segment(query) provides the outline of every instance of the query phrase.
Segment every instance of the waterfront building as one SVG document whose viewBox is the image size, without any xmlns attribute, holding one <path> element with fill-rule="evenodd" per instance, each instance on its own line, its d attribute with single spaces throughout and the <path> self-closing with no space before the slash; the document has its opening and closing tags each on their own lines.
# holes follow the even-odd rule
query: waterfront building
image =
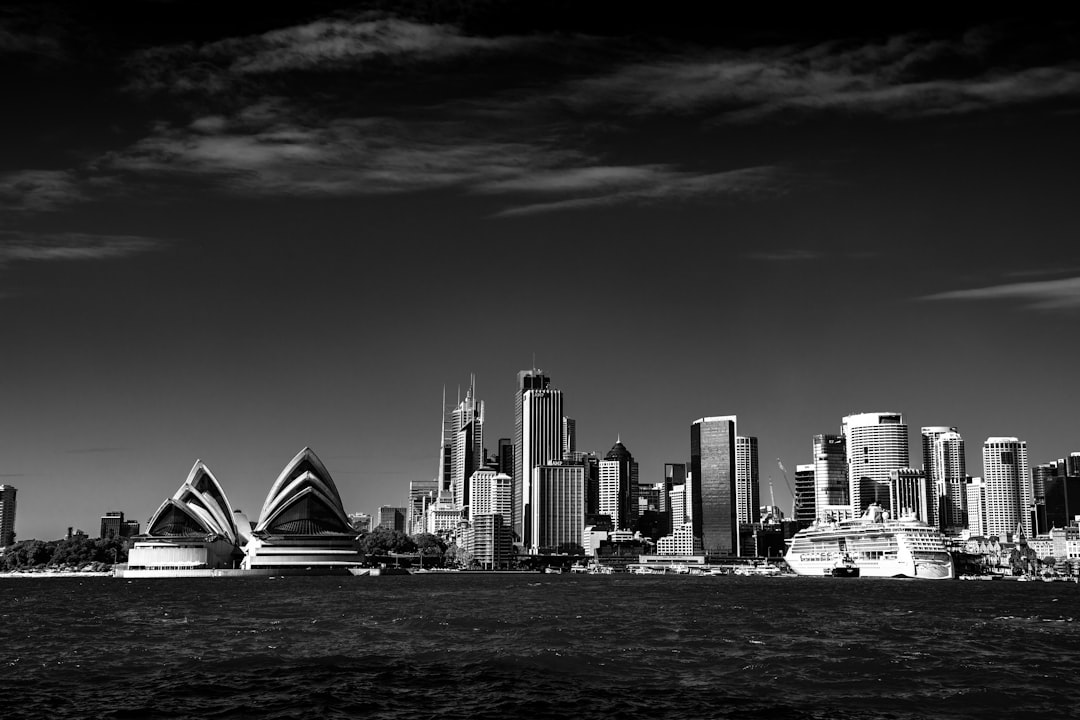
<svg viewBox="0 0 1080 720">
<path fill-rule="evenodd" d="M 969 535 L 975 537 L 988 536 L 988 522 L 987 513 L 988 509 L 987 496 L 987 486 L 982 477 L 969 477 L 967 481 L 965 491 L 967 511 L 967 530 Z"/>
<path fill-rule="evenodd" d="M 900 413 L 888 412 L 872 412 L 849 415 L 843 418 L 842 431 L 846 444 L 849 492 L 852 511 L 855 516 L 861 516 L 868 505 L 876 501 L 887 512 L 894 512 L 890 505 L 890 470 L 910 467 L 909 458 L 908 429 Z"/>
<path fill-rule="evenodd" d="M 898 468 L 890 471 L 890 503 L 893 508 L 897 518 L 912 516 L 924 523 L 931 525 L 932 509 L 937 494 L 930 486 L 924 470 L 912 468 Z"/>
<path fill-rule="evenodd" d="M 736 455 L 735 444 L 737 417 L 731 416 L 702 417 L 691 424 L 691 465 L 690 469 L 691 499 L 691 515 L 695 534 L 707 555 L 739 555 L 739 536 L 736 509 Z"/>
<path fill-rule="evenodd" d="M 0 548 L 13 544 L 16 536 L 15 529 L 17 487 L 0 483 Z"/>
<path fill-rule="evenodd" d="M 584 547 L 583 534 L 585 523 L 584 500 L 585 487 L 584 467 L 580 465 L 564 465 L 560 463 L 540 465 L 534 468 L 530 490 L 532 494 L 529 505 L 533 514 L 532 522 L 528 523 L 532 533 L 528 546 L 535 552 L 564 552 L 569 547 Z"/>
<path fill-rule="evenodd" d="M 515 537 L 527 549 L 535 536 L 531 523 L 536 514 L 528 506 L 534 494 L 531 489 L 534 468 L 563 458 L 563 396 L 561 391 L 550 388 L 550 380 L 540 369 L 521 370 L 517 376 L 517 387 L 514 398 L 514 504 L 512 518 L 512 526 Z"/>
<path fill-rule="evenodd" d="M 674 528 L 672 534 L 660 538 L 657 542 L 657 554 L 664 556 L 693 556 L 702 554 L 700 543 L 694 535 L 692 523 L 682 523 Z"/>
<path fill-rule="evenodd" d="M 758 437 L 736 436 L 736 515 L 738 524 L 746 524 L 756 522 L 758 518 L 757 511 L 760 504 L 760 492 L 758 446 Z"/>
<path fill-rule="evenodd" d="M 479 565 L 481 569 L 498 569 L 508 566 L 513 556 L 513 547 L 507 516 L 497 513 L 474 513 L 467 536 L 468 540 L 465 546 L 473 561 Z"/>
<path fill-rule="evenodd" d="M 601 459 L 595 452 L 587 452 L 575 450 L 564 454 L 562 460 L 563 464 L 582 465 L 585 469 L 585 480 L 586 486 L 585 491 L 586 515 L 599 514 L 600 483 L 599 466 Z"/>
<path fill-rule="evenodd" d="M 465 518 L 465 510 L 457 506 L 452 494 L 448 492 L 440 492 L 438 497 L 428 508 L 424 532 L 437 535 L 449 541 L 453 539 L 459 525 Z"/>
<path fill-rule="evenodd" d="M 343 572 L 360 562 L 354 531 L 345 512 L 337 487 L 323 463 L 310 448 L 304 448 L 286 465 L 269 490 L 250 538 L 244 546 L 243 568 L 262 571 L 293 570 L 316 570 L 320 572 Z M 395 508 L 396 521 L 399 530 L 404 524 L 404 508 Z M 380 521 L 384 517 L 380 508 Z"/>
<path fill-rule="evenodd" d="M 637 501 L 635 494 L 639 481 L 639 466 L 619 439 L 599 463 L 599 513 L 610 516 L 617 529 L 636 529 Z"/>
<path fill-rule="evenodd" d="M 816 465 L 812 463 L 796 465 L 795 477 L 794 519 L 800 527 L 809 527 L 817 517 L 816 507 L 815 478 Z"/>
<path fill-rule="evenodd" d="M 1033 534 L 1031 511 L 1034 505 L 1034 496 L 1028 463 L 1026 442 L 1014 437 L 990 437 L 984 442 L 982 452 L 984 479 L 986 486 L 986 534 L 1003 538 L 1012 537 L 1019 523 L 1026 538 Z"/>
<path fill-rule="evenodd" d="M 921 427 L 923 466 L 928 481 L 933 489 L 934 497 L 931 507 L 932 519 L 930 523 L 949 535 L 958 535 L 966 525 L 966 464 L 964 440 L 955 427 L 939 426 Z"/>
<path fill-rule="evenodd" d="M 819 434 L 813 437 L 815 517 L 825 520 L 836 521 L 852 518 L 854 514 L 851 502 L 846 445 L 846 440 L 843 435 Z"/>
</svg>

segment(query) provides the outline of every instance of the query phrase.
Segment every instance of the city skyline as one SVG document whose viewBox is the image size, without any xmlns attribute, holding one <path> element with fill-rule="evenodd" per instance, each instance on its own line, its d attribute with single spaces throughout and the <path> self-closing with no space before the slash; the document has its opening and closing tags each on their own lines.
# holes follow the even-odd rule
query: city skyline
<svg viewBox="0 0 1080 720">
<path fill-rule="evenodd" d="M 641 482 L 663 480 L 664 464 L 690 462 L 690 424 L 697 418 L 737 414 L 740 434 L 759 439 L 761 498 L 772 489 L 785 512 L 796 466 L 811 463 L 814 435 L 839 433 L 843 416 L 873 412 L 902 412 L 916 466 L 920 426 L 955 426 L 966 441 L 967 474 L 982 475 L 981 446 L 991 436 L 1026 441 L 1031 467 L 1080 451 L 1080 431 L 1066 401 L 1080 390 L 1073 364 L 1080 307 L 1075 120 L 1080 107 L 1077 25 L 974 15 L 967 21 L 757 18 L 717 25 L 691 10 L 554 3 L 313 3 L 258 13 L 177 2 L 131 2 L 91 10 L 76 2 L 12 3 L 0 10 L 0 70 L 7 93 L 0 177 L 0 483 L 18 488 L 17 539 L 60 537 L 69 525 L 92 532 L 112 509 L 143 523 L 198 459 L 206 462 L 244 512 L 255 515 L 283 463 L 307 445 L 320 453 L 350 512 L 405 506 L 409 481 L 430 481 L 439 469 L 442 401 L 475 378 L 488 452 L 514 433 L 515 376 L 522 368 L 542 368 L 562 394 L 579 450 L 603 453 L 620 439 L 639 464 Z"/>
</svg>

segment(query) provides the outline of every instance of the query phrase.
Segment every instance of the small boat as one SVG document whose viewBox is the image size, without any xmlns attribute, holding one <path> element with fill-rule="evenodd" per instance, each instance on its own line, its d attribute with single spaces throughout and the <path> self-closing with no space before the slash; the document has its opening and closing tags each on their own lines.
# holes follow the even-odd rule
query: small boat
<svg viewBox="0 0 1080 720">
<path fill-rule="evenodd" d="M 545 566 L 544 572 L 550 574 L 561 574 L 565 571 L 560 567 L 550 566 Z"/>
<path fill-rule="evenodd" d="M 860 576 L 860 568 L 849 555 L 844 555 L 841 559 L 836 562 L 828 571 L 829 576 L 833 577 L 848 578 Z"/>
</svg>

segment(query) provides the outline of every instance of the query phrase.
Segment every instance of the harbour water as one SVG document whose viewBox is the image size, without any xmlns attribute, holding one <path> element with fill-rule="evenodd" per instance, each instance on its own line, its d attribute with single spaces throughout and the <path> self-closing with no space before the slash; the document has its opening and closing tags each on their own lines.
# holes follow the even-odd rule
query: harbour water
<svg viewBox="0 0 1080 720">
<path fill-rule="evenodd" d="M 3 718 L 739 718 L 1067 718 L 1080 699 L 1080 586 L 1072 583 L 963 582 L 868 579 L 439 573 L 413 576 L 140 580 L 104 578 L 0 579 L 0 699 Z"/>
</svg>

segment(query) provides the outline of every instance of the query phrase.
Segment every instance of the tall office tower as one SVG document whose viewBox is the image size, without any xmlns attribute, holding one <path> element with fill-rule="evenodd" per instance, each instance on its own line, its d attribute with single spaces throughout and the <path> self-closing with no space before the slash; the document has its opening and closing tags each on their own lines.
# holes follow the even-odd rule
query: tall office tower
<svg viewBox="0 0 1080 720">
<path fill-rule="evenodd" d="M 935 495 L 931 508 L 932 518 L 927 522 L 948 534 L 956 535 L 964 528 L 966 507 L 966 464 L 964 440 L 955 427 L 931 426 L 921 428 L 923 467 Z"/>
<path fill-rule="evenodd" d="M 427 516 L 427 509 L 436 500 L 439 490 L 440 481 L 438 477 L 431 480 L 419 481 L 409 481 L 409 494 L 406 509 L 406 533 L 412 535 L 426 532 Z"/>
<path fill-rule="evenodd" d="M 669 493 L 669 505 L 671 509 L 671 523 L 673 528 L 676 528 L 687 522 L 687 509 L 686 483 L 675 485 Z"/>
<path fill-rule="evenodd" d="M 561 391 L 549 387 L 550 380 L 540 369 L 522 370 L 517 375 L 517 388 L 514 398 L 515 415 L 514 420 L 514 501 L 512 525 L 515 536 L 527 549 L 534 535 L 531 525 L 532 519 L 529 503 L 532 496 L 531 487 L 533 468 L 562 458 L 562 440 L 563 396 Z"/>
<path fill-rule="evenodd" d="M 594 515 L 600 513 L 599 507 L 600 489 L 599 464 L 601 459 L 596 453 L 575 450 L 564 454 L 562 460 L 563 464 L 581 465 L 585 467 L 585 511 L 587 515 Z"/>
<path fill-rule="evenodd" d="M 968 523 L 967 528 L 972 536 L 980 536 L 984 537 L 988 535 L 988 510 L 987 483 L 980 477 L 969 477 L 966 486 L 966 500 L 968 511 L 967 517 Z"/>
<path fill-rule="evenodd" d="M 0 547 L 5 547 L 14 543 L 15 533 L 16 500 L 17 488 L 10 485 L 0 484 Z"/>
<path fill-rule="evenodd" d="M 1072 452 L 1066 460 L 1066 474 L 1069 476 L 1080 476 L 1080 452 Z"/>
<path fill-rule="evenodd" d="M 842 433 L 845 437 L 848 462 L 848 481 L 852 510 L 855 516 L 861 516 L 869 504 L 876 502 L 890 512 L 890 481 L 889 472 L 894 469 L 909 467 L 908 429 L 900 413 L 882 412 L 849 415 L 843 418 Z"/>
<path fill-rule="evenodd" d="M 572 418 L 562 417 L 562 451 L 561 455 L 576 452 L 576 420 Z"/>
<path fill-rule="evenodd" d="M 584 465 L 541 464 L 533 468 L 533 478 L 530 486 L 533 520 L 529 524 L 532 535 L 529 546 L 539 552 L 569 552 L 569 546 L 584 547 L 583 534 L 585 523 L 584 500 Z"/>
<path fill-rule="evenodd" d="M 813 437 L 815 519 L 832 520 L 841 520 L 853 517 L 848 476 L 846 441 L 843 435 L 820 434 Z"/>
<path fill-rule="evenodd" d="M 1074 518 L 1080 514 L 1080 475 L 1069 473 L 1070 466 L 1067 460 L 1061 459 L 1032 469 L 1033 479 L 1037 471 L 1042 470 L 1042 504 L 1039 506 L 1038 489 L 1035 490 L 1037 508 L 1043 511 L 1037 515 L 1038 524 L 1035 528 L 1036 534 L 1044 533 L 1053 528 L 1063 528 L 1071 524 Z"/>
<path fill-rule="evenodd" d="M 694 421 L 691 426 L 691 461 L 690 465 L 691 513 L 694 531 L 706 555 L 738 555 L 740 551 L 736 506 L 736 415 L 707 417 Z"/>
<path fill-rule="evenodd" d="M 1034 535 L 1046 532 L 1050 527 L 1048 523 L 1046 493 L 1047 487 L 1064 489 L 1064 485 L 1056 485 L 1053 479 L 1066 474 L 1065 460 L 1060 459 L 1050 462 L 1037 465 L 1031 467 L 1031 479 L 1033 499 L 1033 506 L 1031 510 L 1033 514 L 1032 525 Z"/>
<path fill-rule="evenodd" d="M 512 478 L 508 475 L 489 467 L 483 467 L 473 473 L 469 484 L 470 494 L 468 501 L 469 520 L 480 514 L 497 514 L 509 520 L 512 510 Z"/>
<path fill-rule="evenodd" d="M 809 527 L 817 517 L 816 509 L 815 476 L 816 464 L 811 463 L 796 465 L 795 480 L 794 517 L 800 527 Z"/>
<path fill-rule="evenodd" d="M 890 505 L 897 517 L 912 516 L 929 525 L 935 497 L 935 493 L 928 479 L 924 470 L 911 468 L 898 468 L 890 471 Z"/>
<path fill-rule="evenodd" d="M 122 537 L 124 521 L 124 513 L 121 511 L 108 511 L 101 517 L 100 526 L 100 533 L 99 537 L 102 539 L 118 539 Z"/>
<path fill-rule="evenodd" d="M 1013 437 L 989 437 L 984 443 L 982 451 L 984 478 L 987 495 L 987 526 L 984 534 L 997 536 L 1003 539 L 1014 534 L 1019 524 L 1026 538 L 1032 536 L 1032 524 L 1030 510 L 1035 502 L 1028 463 L 1026 442 Z"/>
<path fill-rule="evenodd" d="M 450 460 L 451 464 L 451 489 L 455 506 L 461 508 L 468 502 L 468 481 L 472 474 L 483 465 L 484 457 L 483 433 L 484 417 L 484 403 L 475 398 L 475 376 L 472 376 L 465 398 L 450 412 L 451 450 Z"/>
<path fill-rule="evenodd" d="M 737 522 L 741 524 L 757 522 L 760 502 L 760 492 L 758 450 L 758 438 L 736 436 L 736 506 Z"/>
<path fill-rule="evenodd" d="M 498 449 L 498 471 L 513 477 L 514 467 L 513 440 L 510 438 L 499 438 L 497 443 Z"/>
<path fill-rule="evenodd" d="M 639 480 L 638 464 L 619 439 L 599 464 L 599 513 L 610 517 L 616 529 L 623 530 L 636 527 L 637 509 L 636 505 L 637 499 L 635 493 Z"/>
</svg>

